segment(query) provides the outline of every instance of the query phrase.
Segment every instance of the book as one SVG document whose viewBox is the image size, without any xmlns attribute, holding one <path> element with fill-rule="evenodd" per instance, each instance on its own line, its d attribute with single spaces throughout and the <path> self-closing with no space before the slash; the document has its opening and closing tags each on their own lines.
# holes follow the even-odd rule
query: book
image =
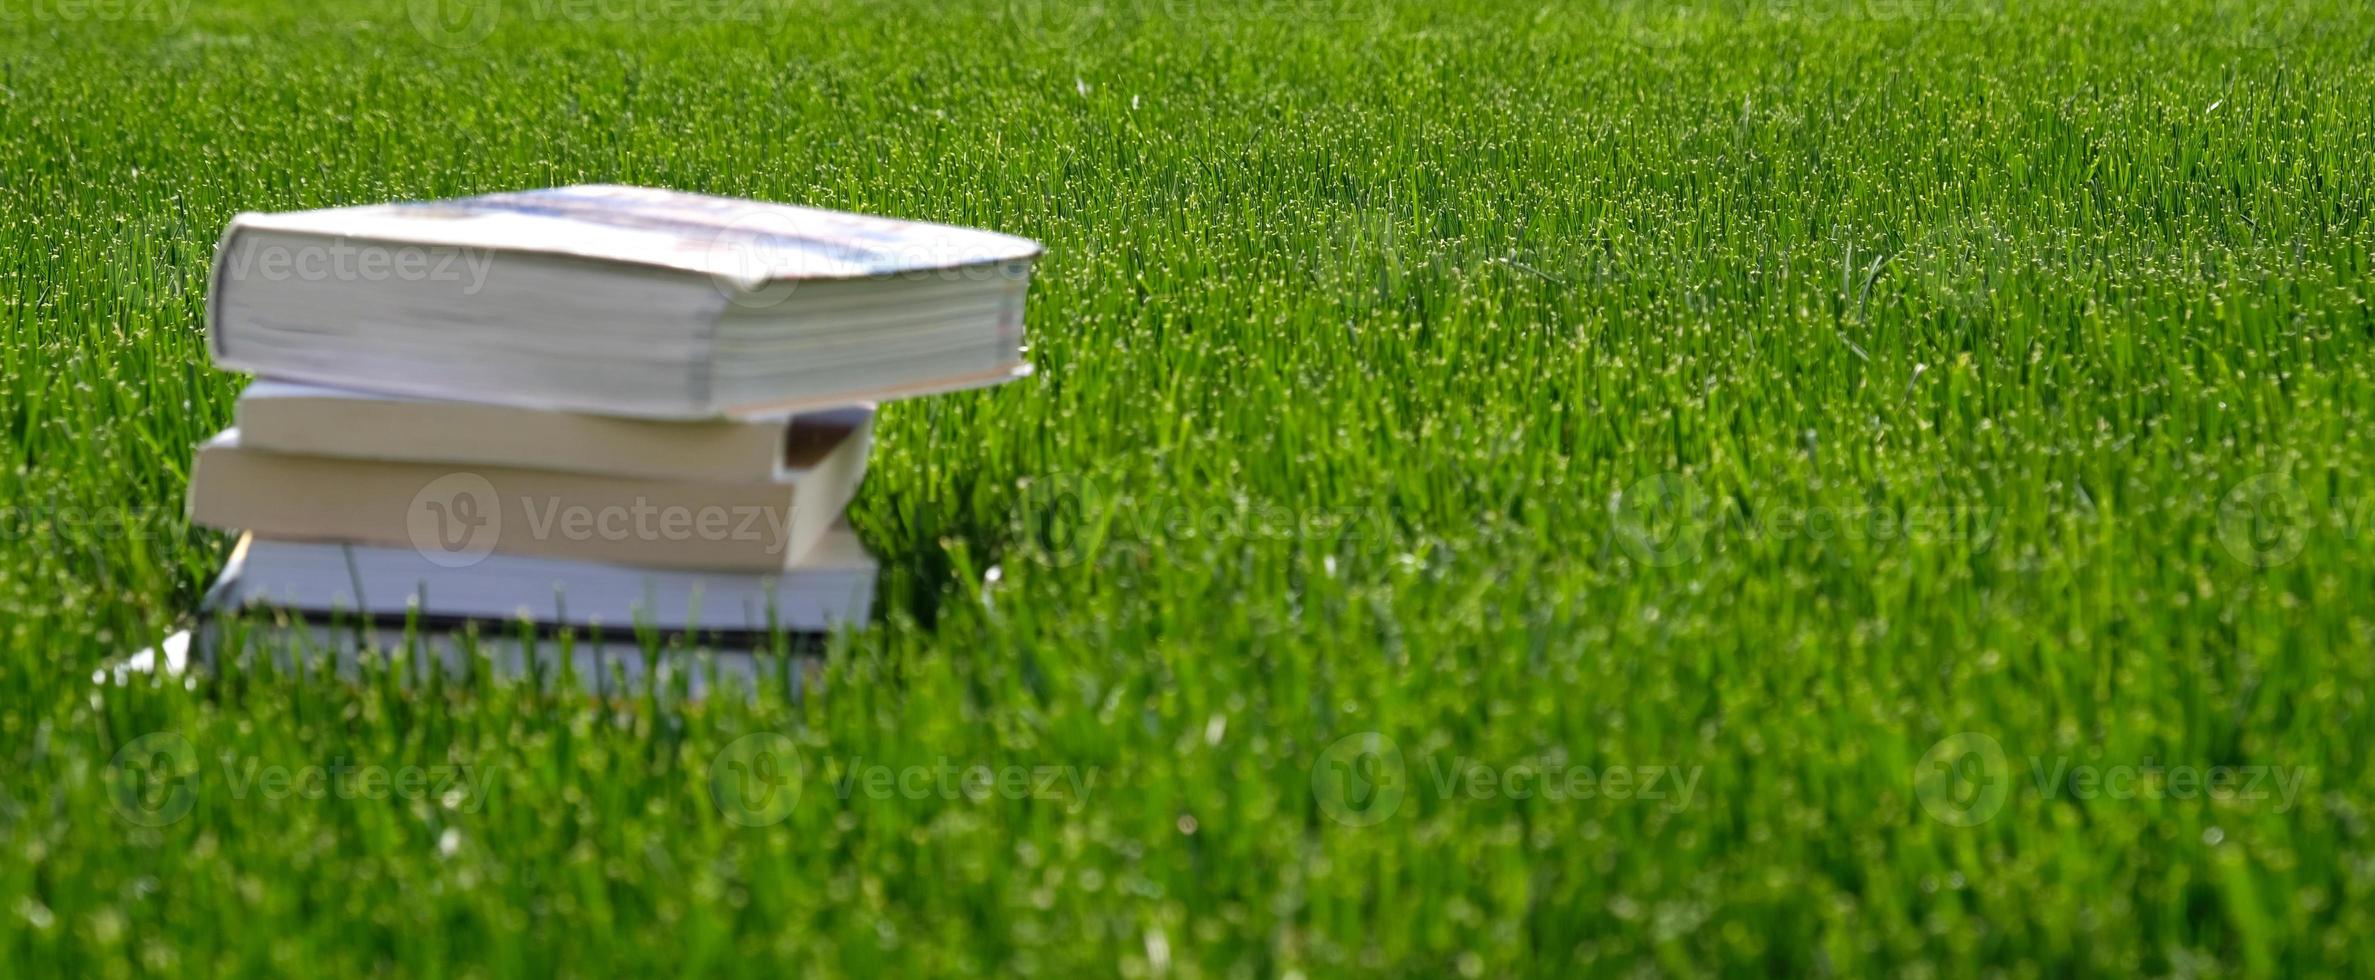
<svg viewBox="0 0 2375 980">
<path fill-rule="evenodd" d="M 217 251 L 207 312 L 209 345 L 219 366 L 289 380 L 417 396 L 664 419 L 752 417 L 999 383 L 1026 372 L 1022 311 L 1038 243 L 988 231 L 646 188 L 591 185 L 492 194 L 453 200 L 237 216 Z"/>
<path fill-rule="evenodd" d="M 637 629 L 826 632 L 845 624 L 862 625 L 871 611 L 877 564 L 846 524 L 830 529 L 801 560 L 777 572 L 749 573 L 673 570 L 496 554 L 470 565 L 446 568 L 415 549 L 242 537 L 209 604 L 219 609 L 262 607 L 316 614 L 347 614 L 383 622 L 416 619 L 433 623 L 526 621 L 583 626 L 606 626 L 623 635 Z"/>
<path fill-rule="evenodd" d="M 528 622 L 463 626 L 356 620 L 330 616 L 290 614 L 271 618 L 218 614 L 203 616 L 182 640 L 180 657 L 146 650 L 95 676 L 99 682 L 131 683 L 139 674 L 271 670 L 285 673 L 326 671 L 352 684 L 367 681 L 377 669 L 407 688 L 421 688 L 440 678 L 448 685 L 469 685 L 480 674 L 498 684 L 529 682 L 550 693 L 572 690 L 603 697 L 638 697 L 645 693 L 698 700 L 735 690 L 750 698 L 772 689 L 793 700 L 822 685 L 822 637 L 811 634 L 601 633 L 564 625 Z"/>
<path fill-rule="evenodd" d="M 783 481 L 812 466 L 837 443 L 837 432 L 870 423 L 870 406 L 844 407 L 788 416 L 672 422 L 556 411 L 475 401 L 436 400 L 260 379 L 240 394 L 234 420 L 244 446 L 262 451 L 346 458 L 510 466 L 543 470 L 729 482 Z"/>
<path fill-rule="evenodd" d="M 662 568 L 757 572 L 781 571 L 799 560 L 839 519 L 866 469 L 870 425 L 840 430 L 815 463 L 779 481 L 748 482 L 599 475 L 498 466 L 340 458 L 264 451 L 243 446 L 238 429 L 227 430 L 199 448 L 188 492 L 192 523 L 274 539 L 352 543 L 412 549 L 442 567 L 467 567 L 498 553 Z"/>
</svg>

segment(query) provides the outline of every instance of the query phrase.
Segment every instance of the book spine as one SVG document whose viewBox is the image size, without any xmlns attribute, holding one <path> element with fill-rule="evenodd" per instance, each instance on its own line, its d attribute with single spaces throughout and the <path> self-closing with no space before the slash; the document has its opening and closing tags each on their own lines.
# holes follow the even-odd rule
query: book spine
<svg viewBox="0 0 2375 980">
<path fill-rule="evenodd" d="M 690 360 L 688 383 L 688 404 L 697 415 L 714 416 L 721 414 L 715 383 L 720 347 L 718 339 L 723 319 L 727 313 L 728 300 L 721 293 L 716 306 L 703 318 L 698 344 L 700 355 Z"/>
<path fill-rule="evenodd" d="M 232 257 L 245 230 L 249 215 L 243 213 L 233 218 L 220 238 L 210 272 L 206 316 L 206 339 L 210 358 L 218 365 L 225 365 L 228 358 L 223 320 L 227 296 L 228 270 L 232 265 Z"/>
</svg>

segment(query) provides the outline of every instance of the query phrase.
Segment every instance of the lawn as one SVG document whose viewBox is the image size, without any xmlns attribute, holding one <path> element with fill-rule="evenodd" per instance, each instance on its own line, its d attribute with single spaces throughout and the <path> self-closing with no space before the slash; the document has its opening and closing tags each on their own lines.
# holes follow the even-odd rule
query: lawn
<svg viewBox="0 0 2375 980">
<path fill-rule="evenodd" d="M 1718 0 L 1681 9 L 1626 2 L 642 0 L 363 3 L 0 0 L 0 693 L 0 975 L 1033 975 L 1218 976 L 1613 974 L 2191 975 L 2333 972 L 2375 960 L 2375 308 L 2375 12 L 2347 0 Z M 181 517 L 192 446 L 225 424 L 244 379 L 213 370 L 201 340 L 209 258 L 231 215 L 593 181 L 647 184 L 991 227 L 1048 245 L 1029 309 L 1035 378 L 998 389 L 888 406 L 853 521 L 886 565 L 876 622 L 833 638 L 807 698 L 588 701 L 485 680 L 424 689 L 308 671 L 92 684 L 98 666 L 183 626 L 230 544 Z"/>
</svg>

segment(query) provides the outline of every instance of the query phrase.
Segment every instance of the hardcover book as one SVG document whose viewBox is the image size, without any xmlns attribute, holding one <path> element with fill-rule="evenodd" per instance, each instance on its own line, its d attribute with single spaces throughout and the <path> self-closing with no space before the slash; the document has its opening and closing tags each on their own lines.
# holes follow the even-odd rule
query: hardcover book
<svg viewBox="0 0 2375 980">
<path fill-rule="evenodd" d="M 218 365 L 281 379 L 424 397 L 664 419 L 764 416 L 991 384 L 1025 373 L 1023 311 L 1036 242 L 968 228 L 637 187 L 590 185 L 492 194 L 455 200 L 240 215 L 229 225 L 217 253 L 208 310 L 210 348 Z"/>
</svg>

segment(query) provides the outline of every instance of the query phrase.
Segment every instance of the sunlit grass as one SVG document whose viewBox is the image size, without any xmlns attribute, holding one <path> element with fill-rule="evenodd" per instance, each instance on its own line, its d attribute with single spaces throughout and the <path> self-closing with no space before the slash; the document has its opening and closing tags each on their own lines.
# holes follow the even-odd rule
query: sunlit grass
<svg viewBox="0 0 2375 980">
<path fill-rule="evenodd" d="M 2361 4 L 2234 1 L 1596 4 L 1110 3 L 499 4 L 490 24 L 421 28 L 407 6 L 246 2 L 67 17 L 56 7 L 0 7 L 0 368 L 0 502 L 0 975 L 1024 973 L 1236 976 L 1543 972 L 2330 973 L 2374 957 L 2369 598 L 2375 587 L 2375 315 L 2369 308 L 2375 33 Z M 180 519 L 191 447 L 224 424 L 241 381 L 207 364 L 199 329 L 214 238 L 232 214 L 592 181 L 650 184 L 978 225 L 1049 245 L 1030 311 L 1034 378 L 1005 388 L 888 406 L 854 521 L 885 563 L 880 622 L 829 644 L 822 695 L 801 701 L 543 698 L 527 688 L 270 674 L 93 689 L 91 670 L 184 624 L 228 543 Z M 275 799 L 247 774 L 341 765 L 483 776 L 481 793 Z M 1513 793 L 1446 773 L 1696 769 L 1689 801 Z M 126 816 L 119 751 L 154 732 L 190 746 L 189 810 L 155 828 Z M 2301 779 L 2297 796 L 2085 790 L 2069 769 L 2266 767 Z M 715 780 L 770 731 L 796 751 L 798 802 L 767 826 L 737 824 Z M 1923 783 L 1925 753 L 1961 732 L 2001 747 L 2003 801 Z M 1072 793 L 906 791 L 896 774 L 945 767 L 1068 773 Z M 1386 811 L 1338 781 L 1346 752 L 1391 744 L 1401 767 L 1354 759 L 1404 795 Z"/>
</svg>

